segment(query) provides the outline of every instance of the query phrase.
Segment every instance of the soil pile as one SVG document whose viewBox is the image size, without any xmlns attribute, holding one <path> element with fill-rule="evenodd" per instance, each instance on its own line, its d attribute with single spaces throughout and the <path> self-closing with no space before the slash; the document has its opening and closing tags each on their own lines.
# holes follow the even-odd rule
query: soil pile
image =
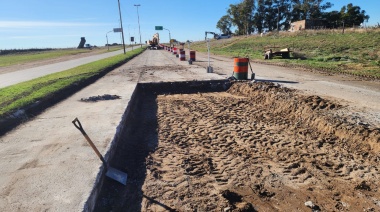
<svg viewBox="0 0 380 212">
<path fill-rule="evenodd" d="M 338 115 L 341 105 L 315 96 L 304 96 L 291 89 L 281 87 L 271 83 L 234 83 L 228 92 L 168 95 L 157 96 L 158 145 L 155 151 L 150 153 L 146 160 L 146 175 L 142 190 L 144 197 L 141 207 L 143 211 L 186 210 L 209 211 L 308 211 L 312 210 L 333 211 L 345 210 L 354 211 L 375 211 L 380 210 L 379 176 L 379 155 L 380 130 L 366 124 L 349 122 L 349 117 Z"/>
</svg>

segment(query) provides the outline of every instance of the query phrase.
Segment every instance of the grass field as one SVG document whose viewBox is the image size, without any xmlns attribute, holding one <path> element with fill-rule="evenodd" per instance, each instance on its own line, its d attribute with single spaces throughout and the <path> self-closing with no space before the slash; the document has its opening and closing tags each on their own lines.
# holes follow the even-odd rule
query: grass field
<svg viewBox="0 0 380 212">
<path fill-rule="evenodd" d="M 347 30 L 343 35 L 341 31 L 324 30 L 318 31 L 311 30 L 309 31 L 302 31 L 297 33 L 283 32 L 279 34 L 275 33 L 270 33 L 262 37 L 258 35 L 244 36 L 234 37 L 230 39 L 211 40 L 210 45 L 211 53 L 221 55 L 236 57 L 247 57 L 260 62 L 272 63 L 306 68 L 332 72 L 337 72 L 374 78 L 380 78 L 380 30 Z M 283 59 L 279 57 L 269 60 L 264 61 L 263 51 L 270 48 L 273 50 L 278 50 L 284 48 L 289 48 L 293 51 L 290 59 Z M 207 48 L 206 42 L 197 42 L 192 45 L 192 48 L 199 51 L 206 52 Z"/>
<path fill-rule="evenodd" d="M 85 49 L 54 49 L 47 51 L 33 51 L 26 53 L 16 53 L 4 55 L 0 55 L 0 67 L 4 67 L 18 64 L 22 64 L 30 62 L 38 61 L 42 60 L 58 58 L 64 56 L 71 55 L 75 55 L 85 53 L 92 51 L 95 51 L 100 54 L 108 51 L 107 48 L 103 47 L 101 48 L 93 48 L 92 50 L 84 48 Z M 110 51 L 114 51 L 119 50 L 122 48 L 119 46 L 110 46 Z"/>
<path fill-rule="evenodd" d="M 144 51 L 144 48 L 139 48 L 132 51 L 128 51 L 126 54 L 122 54 L 80 66 L 64 71 L 52 74 L 25 82 L 3 88 L 0 89 L 0 117 L 14 112 L 21 108 L 32 104 L 37 101 L 58 91 L 66 88 L 74 83 L 79 83 L 82 81 L 100 73 L 124 61 L 125 62 Z"/>
</svg>

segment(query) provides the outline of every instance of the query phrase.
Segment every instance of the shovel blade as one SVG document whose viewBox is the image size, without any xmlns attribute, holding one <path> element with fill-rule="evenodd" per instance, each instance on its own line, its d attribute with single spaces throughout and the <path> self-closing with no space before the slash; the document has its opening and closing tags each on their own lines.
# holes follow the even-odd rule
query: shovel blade
<svg viewBox="0 0 380 212">
<path fill-rule="evenodd" d="M 111 167 L 108 167 L 107 169 L 106 176 L 121 183 L 121 184 L 126 185 L 127 179 L 127 174 L 121 171 Z"/>
</svg>

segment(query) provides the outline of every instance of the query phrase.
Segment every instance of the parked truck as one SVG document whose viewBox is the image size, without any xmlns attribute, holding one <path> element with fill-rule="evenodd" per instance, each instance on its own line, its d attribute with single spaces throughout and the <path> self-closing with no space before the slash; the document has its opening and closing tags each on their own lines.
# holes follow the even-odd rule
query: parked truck
<svg viewBox="0 0 380 212">
<path fill-rule="evenodd" d="M 152 50 L 153 49 L 158 50 L 156 49 L 160 49 L 159 40 L 159 33 L 155 33 L 152 38 L 153 39 L 148 41 L 149 43 L 148 49 Z"/>
</svg>

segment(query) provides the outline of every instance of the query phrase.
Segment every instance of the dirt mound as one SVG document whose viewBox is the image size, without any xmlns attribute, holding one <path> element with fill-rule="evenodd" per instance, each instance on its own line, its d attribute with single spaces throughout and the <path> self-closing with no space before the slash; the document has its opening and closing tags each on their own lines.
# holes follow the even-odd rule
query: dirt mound
<svg viewBox="0 0 380 212">
<path fill-rule="evenodd" d="M 155 200 L 143 199 L 142 210 L 162 210 L 162 204 L 171 209 L 182 211 L 190 210 L 213 211 L 220 210 L 241 211 L 237 204 L 250 204 L 253 211 L 278 211 L 309 210 L 304 202 L 310 201 L 325 211 L 343 210 L 358 211 L 380 209 L 380 195 L 377 190 L 379 184 L 377 179 L 380 175 L 378 168 L 380 130 L 371 127 L 345 122 L 346 118 L 334 116 L 335 110 L 339 110 L 340 105 L 316 96 L 303 96 L 293 90 L 270 83 L 257 83 L 253 84 L 236 83 L 225 93 L 209 93 L 166 95 L 157 97 L 158 135 L 158 148 L 147 157 L 147 175 L 142 189 L 145 195 Z"/>
<path fill-rule="evenodd" d="M 380 209 L 379 176 L 379 148 L 380 130 L 370 125 L 352 121 L 350 114 L 342 115 L 343 106 L 317 96 L 304 96 L 296 91 L 270 83 L 233 83 L 227 92 L 191 93 L 189 88 L 204 83 L 196 84 L 141 84 L 140 102 L 133 114 L 125 140 L 117 150 L 115 165 L 128 173 L 127 187 L 123 187 L 112 181 L 105 181 L 105 188 L 99 198 L 96 211 L 289 211 L 340 211 L 375 211 Z M 180 88 L 188 94 L 169 92 Z M 219 88 L 227 85 L 219 82 Z"/>
</svg>

